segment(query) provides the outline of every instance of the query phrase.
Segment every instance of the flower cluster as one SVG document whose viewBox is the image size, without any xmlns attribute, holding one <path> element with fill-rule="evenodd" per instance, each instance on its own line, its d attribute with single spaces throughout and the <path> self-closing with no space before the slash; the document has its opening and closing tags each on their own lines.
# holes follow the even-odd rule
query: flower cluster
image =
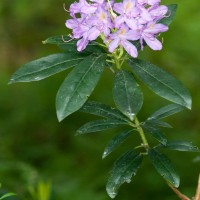
<svg viewBox="0 0 200 200">
<path fill-rule="evenodd" d="M 139 41 L 142 49 L 144 45 L 144 41 L 152 50 L 162 50 L 162 43 L 156 38 L 159 34 L 168 30 L 167 26 L 158 22 L 165 17 L 168 11 L 168 7 L 160 4 L 160 0 L 123 0 L 123 2 L 119 3 L 114 2 L 114 0 L 89 0 L 91 1 L 83 0 L 79 0 L 79 2 L 72 3 L 69 10 L 72 19 L 66 20 L 66 27 L 72 29 L 73 33 L 73 38 L 78 39 L 77 46 L 77 50 L 80 51 L 84 50 L 90 41 L 96 40 L 100 36 L 108 48 L 109 52 L 114 52 L 116 48 L 123 47 L 127 52 L 127 53 L 133 57 L 137 57 L 138 55 L 137 49 L 132 41 Z"/>
</svg>

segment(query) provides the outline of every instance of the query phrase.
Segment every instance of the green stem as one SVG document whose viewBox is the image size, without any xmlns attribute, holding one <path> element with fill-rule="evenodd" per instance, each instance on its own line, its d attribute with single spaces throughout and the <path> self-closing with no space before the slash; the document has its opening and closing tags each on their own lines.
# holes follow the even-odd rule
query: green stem
<svg viewBox="0 0 200 200">
<path fill-rule="evenodd" d="M 135 115 L 135 123 L 137 127 L 137 129 L 139 133 L 143 143 L 143 145 L 147 150 L 149 147 L 149 145 L 143 130 L 141 126 L 140 127 L 140 123 L 137 117 Z"/>
<path fill-rule="evenodd" d="M 116 57 L 118 56 L 114 53 L 113 55 L 114 59 L 117 69 L 121 69 L 121 66 L 118 58 Z"/>
</svg>

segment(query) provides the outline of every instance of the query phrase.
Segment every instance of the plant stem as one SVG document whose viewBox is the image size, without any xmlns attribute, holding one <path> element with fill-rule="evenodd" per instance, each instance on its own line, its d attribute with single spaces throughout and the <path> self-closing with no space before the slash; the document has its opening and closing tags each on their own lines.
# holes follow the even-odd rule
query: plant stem
<svg viewBox="0 0 200 200">
<path fill-rule="evenodd" d="M 143 145 L 147 150 L 149 147 L 149 145 L 143 130 L 141 126 L 140 127 L 140 123 L 137 117 L 135 115 L 135 123 L 137 127 L 137 129 L 139 133 L 143 143 Z"/>
<path fill-rule="evenodd" d="M 174 187 L 169 183 L 167 181 L 167 183 L 169 186 L 181 200 L 192 200 L 185 195 L 181 193 L 178 189 Z M 195 200 L 196 200 L 196 199 L 195 198 Z"/>
<path fill-rule="evenodd" d="M 114 59 L 117 69 L 120 69 L 121 67 L 119 60 L 120 59 L 118 59 L 116 54 L 113 54 Z"/>
</svg>

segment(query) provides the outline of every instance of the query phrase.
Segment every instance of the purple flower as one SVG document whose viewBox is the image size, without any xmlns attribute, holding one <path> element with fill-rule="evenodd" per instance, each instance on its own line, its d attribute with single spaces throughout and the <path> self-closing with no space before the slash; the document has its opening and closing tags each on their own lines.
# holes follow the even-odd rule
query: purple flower
<svg viewBox="0 0 200 200">
<path fill-rule="evenodd" d="M 162 43 L 157 39 L 156 38 L 157 35 L 162 32 L 166 32 L 168 29 L 169 28 L 165 25 L 161 24 L 156 24 L 155 22 L 151 22 L 147 24 L 145 28 L 143 28 L 142 32 L 141 30 L 141 34 L 140 41 L 142 49 L 143 49 L 143 39 L 151 49 L 156 50 L 161 50 L 162 48 Z"/>
<path fill-rule="evenodd" d="M 107 37 L 110 33 L 110 31 L 113 27 L 114 28 L 113 24 L 111 20 L 110 15 L 102 6 L 99 6 L 95 14 L 95 16 L 93 16 L 90 18 L 89 18 L 87 22 L 90 24 L 91 24 L 97 28 L 100 32 L 100 34 L 98 36 L 102 33 L 105 33 L 103 34 Z"/>
<path fill-rule="evenodd" d="M 154 5 L 159 4 L 161 0 L 137 0 L 140 5 Z"/>
<path fill-rule="evenodd" d="M 137 57 L 138 53 L 136 47 L 129 41 L 140 41 L 141 47 L 143 50 L 143 42 L 145 41 L 149 47 L 155 50 L 160 50 L 162 47 L 162 43 L 156 38 L 159 34 L 168 30 L 168 27 L 162 24 L 158 23 L 162 18 L 164 18 L 168 10 L 167 6 L 160 5 L 160 0 L 124 0 L 120 3 L 115 3 L 114 0 L 81 0 L 70 5 L 70 14 L 72 18 L 66 21 L 66 27 L 72 29 L 72 38 L 78 39 L 77 46 L 77 50 L 80 51 L 84 50 L 90 41 L 96 40 L 100 36 L 105 40 L 103 41 L 108 47 L 109 52 L 114 52 L 119 46 L 124 48 L 127 52 L 127 53 L 133 57 Z"/>
<path fill-rule="evenodd" d="M 136 31 L 130 30 L 126 25 L 122 25 L 120 29 L 115 33 L 110 36 L 111 41 L 109 45 L 109 52 L 113 52 L 119 45 L 123 46 L 127 53 L 133 57 L 137 57 L 138 55 L 137 49 L 131 42 L 127 41 L 130 40 L 134 41 L 139 39 L 139 33 Z"/>
<path fill-rule="evenodd" d="M 137 20 L 135 18 L 140 14 L 140 10 L 136 5 L 137 0 L 124 0 L 123 3 L 115 3 L 114 6 L 113 10 L 119 14 L 121 14 L 120 15 L 116 17 L 115 22 L 115 27 L 117 28 L 121 27 L 119 26 L 125 22 L 130 28 L 135 29 L 137 28 Z"/>
</svg>

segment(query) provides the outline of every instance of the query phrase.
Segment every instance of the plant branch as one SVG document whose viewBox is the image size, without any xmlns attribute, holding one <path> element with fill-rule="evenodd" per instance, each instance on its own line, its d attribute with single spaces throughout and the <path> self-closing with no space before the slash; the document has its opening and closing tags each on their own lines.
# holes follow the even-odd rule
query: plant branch
<svg viewBox="0 0 200 200">
<path fill-rule="evenodd" d="M 192 200 L 185 195 L 181 193 L 178 189 L 174 187 L 169 183 L 167 183 L 169 186 L 177 195 L 181 200 Z M 196 200 L 196 199 L 195 198 L 195 200 Z"/>
<path fill-rule="evenodd" d="M 140 123 L 137 117 L 135 115 L 135 123 L 137 127 L 137 130 L 139 133 L 143 143 L 143 145 L 147 150 L 149 147 L 149 145 L 143 130 L 141 126 L 140 127 Z"/>
</svg>

